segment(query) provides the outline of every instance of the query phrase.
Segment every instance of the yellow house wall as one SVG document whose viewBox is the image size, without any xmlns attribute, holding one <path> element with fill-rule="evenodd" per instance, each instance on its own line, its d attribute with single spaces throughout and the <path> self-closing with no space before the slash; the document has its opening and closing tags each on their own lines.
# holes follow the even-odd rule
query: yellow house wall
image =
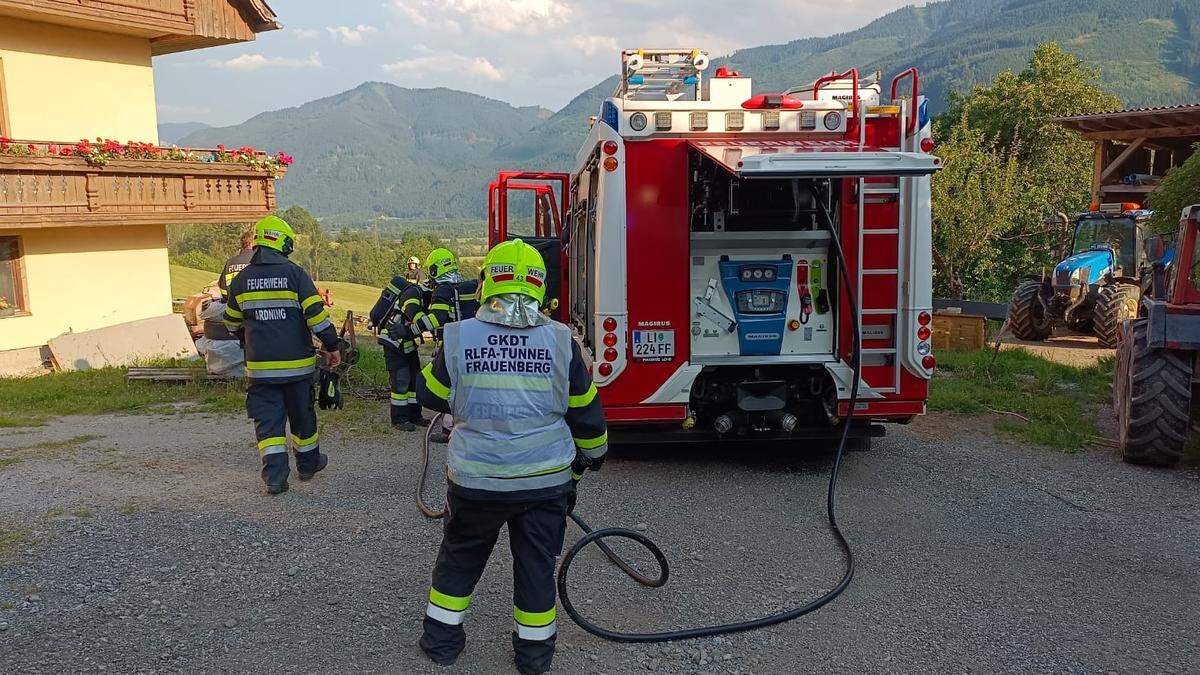
<svg viewBox="0 0 1200 675">
<path fill-rule="evenodd" d="M 97 137 L 158 143 L 157 122 L 151 51 L 149 40 L 0 17 L 0 52 L 10 124 L 7 134 L 16 139 L 66 141 Z M 69 331 L 79 332 L 171 313 L 170 286 L 165 225 L 4 230 L 0 234 L 20 236 L 23 248 L 29 316 L 0 318 L 0 351 L 36 346 Z"/>
<path fill-rule="evenodd" d="M 0 318 L 0 351 L 42 345 L 52 338 L 67 332 L 79 332 L 125 322 L 169 314 L 172 310 L 165 226 L 132 226 L 5 230 L 0 234 L 20 236 L 23 246 L 29 316 Z"/>
<path fill-rule="evenodd" d="M 2 60 L 11 127 L 8 134 L 15 139 L 57 141 L 71 141 L 101 137 L 124 141 L 158 142 L 156 108 L 150 43 L 148 39 L 110 34 L 0 17 L 0 56 Z"/>
</svg>

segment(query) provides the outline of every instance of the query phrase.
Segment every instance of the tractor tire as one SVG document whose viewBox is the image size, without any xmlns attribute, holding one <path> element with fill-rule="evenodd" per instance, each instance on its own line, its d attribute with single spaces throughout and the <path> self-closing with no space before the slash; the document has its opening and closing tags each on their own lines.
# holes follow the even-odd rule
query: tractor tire
<svg viewBox="0 0 1200 675">
<path fill-rule="evenodd" d="M 1117 414 L 1119 443 L 1124 461 L 1134 464 L 1169 467 L 1177 464 L 1183 455 L 1188 440 L 1192 391 L 1193 353 L 1188 351 L 1150 348 L 1148 344 L 1148 322 L 1144 319 L 1135 319 L 1125 324 L 1125 340 L 1119 349 L 1114 386 L 1114 406 Z"/>
<path fill-rule="evenodd" d="M 1043 341 L 1051 335 L 1054 323 L 1045 316 L 1045 310 L 1040 300 L 1041 282 L 1031 280 L 1021 283 L 1015 290 L 1009 305 L 1008 323 L 1014 336 L 1020 340 L 1033 341 Z"/>
<path fill-rule="evenodd" d="M 1121 324 L 1126 320 L 1136 318 L 1140 304 L 1140 287 L 1128 284 L 1113 284 L 1100 288 L 1092 313 L 1092 329 L 1101 347 L 1116 348 L 1120 343 Z"/>
</svg>

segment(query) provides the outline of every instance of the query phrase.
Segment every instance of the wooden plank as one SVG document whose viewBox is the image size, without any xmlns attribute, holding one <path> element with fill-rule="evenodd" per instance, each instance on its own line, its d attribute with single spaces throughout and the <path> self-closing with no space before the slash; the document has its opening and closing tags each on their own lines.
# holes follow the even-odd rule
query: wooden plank
<svg viewBox="0 0 1200 675">
<path fill-rule="evenodd" d="M 1120 169 L 1123 164 L 1137 151 L 1141 148 L 1146 139 L 1144 138 L 1138 138 L 1126 146 L 1125 149 L 1104 168 L 1099 177 L 1099 181 L 1102 183 Z"/>
<path fill-rule="evenodd" d="M 1094 204 L 1099 199 L 1101 183 L 1100 175 L 1104 167 L 1105 151 L 1106 141 L 1096 141 L 1094 147 L 1092 189 L 1091 188 L 1092 196 L 1091 200 Z"/>
<path fill-rule="evenodd" d="M 128 366 L 154 359 L 171 358 L 193 359 L 199 357 L 191 335 L 181 315 L 171 314 L 77 333 L 69 333 L 50 340 L 48 346 L 57 368 L 65 371 L 84 370 L 114 366 Z"/>
<path fill-rule="evenodd" d="M 1091 140 L 1126 140 L 1131 141 L 1135 139 L 1200 137 L 1200 124 L 1155 128 L 1144 128 L 1116 131 L 1081 131 L 1077 132 L 1084 138 Z"/>
</svg>

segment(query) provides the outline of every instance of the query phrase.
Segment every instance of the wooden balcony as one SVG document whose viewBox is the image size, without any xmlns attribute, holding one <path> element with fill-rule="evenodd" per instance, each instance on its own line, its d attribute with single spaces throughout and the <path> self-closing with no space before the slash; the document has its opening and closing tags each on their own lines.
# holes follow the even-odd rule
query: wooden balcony
<svg viewBox="0 0 1200 675">
<path fill-rule="evenodd" d="M 234 162 L 114 159 L 103 166 L 94 166 L 82 157 L 0 155 L 0 231 L 22 228 L 74 227 L 147 224 L 252 222 L 275 210 L 275 179 L 282 169 L 266 169 Z"/>
<path fill-rule="evenodd" d="M 264 0 L 0 0 L 0 15 L 80 28 L 149 38 L 155 55 L 225 44 L 254 40 L 255 34 L 279 28 L 276 16 Z"/>
</svg>

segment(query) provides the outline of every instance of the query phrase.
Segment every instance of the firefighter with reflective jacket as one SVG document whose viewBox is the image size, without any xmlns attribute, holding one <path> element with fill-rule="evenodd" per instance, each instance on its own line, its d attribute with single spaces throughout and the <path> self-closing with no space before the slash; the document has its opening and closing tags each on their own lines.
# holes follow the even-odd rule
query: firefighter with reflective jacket
<svg viewBox="0 0 1200 675">
<path fill-rule="evenodd" d="M 289 425 L 299 478 L 305 482 L 327 466 L 327 457 L 319 451 L 313 380 L 318 363 L 312 339 L 314 333 L 328 352 L 328 368 L 335 368 L 340 362 L 340 339 L 309 275 L 286 257 L 292 252 L 296 234 L 286 221 L 270 215 L 255 225 L 254 253 L 248 266 L 238 273 L 230 285 L 225 324 L 244 343 L 248 386 L 246 405 L 249 417 L 254 420 L 258 448 L 262 458 L 262 476 L 270 494 L 280 494 L 288 489 L 289 466 L 287 429 Z"/>
<path fill-rule="evenodd" d="M 412 328 L 413 321 L 423 315 L 423 289 L 418 285 L 411 283 L 402 276 L 395 275 L 384 289 L 370 312 L 370 322 L 378 331 L 377 340 L 383 349 L 390 382 L 390 418 L 393 426 L 404 431 L 414 431 L 417 424 L 424 424 L 420 406 L 416 399 L 416 379 L 420 370 L 420 360 L 416 349 L 421 336 Z"/>
<path fill-rule="evenodd" d="M 441 349 L 418 382 L 418 398 L 424 406 L 453 415 L 454 427 L 447 453 L 449 489 L 444 534 L 432 578 L 420 647 L 435 662 L 444 665 L 454 662 L 465 646 L 464 618 L 473 593 L 502 527 L 507 524 L 514 564 L 514 629 L 512 635 L 517 669 L 524 674 L 548 672 L 556 644 L 556 612 L 555 565 L 564 541 L 565 519 L 574 502 L 575 488 L 585 468 L 599 471 L 607 449 L 607 433 L 601 404 L 589 371 L 568 328 L 541 313 L 547 274 L 541 255 L 533 247 L 515 239 L 493 247 L 483 261 L 480 309 L 475 317 L 446 325 Z"/>
<path fill-rule="evenodd" d="M 228 297 L 228 288 L 237 274 L 249 264 L 254 252 L 255 230 L 246 230 L 241 233 L 240 238 L 241 249 L 238 253 L 227 260 L 223 267 L 221 275 L 218 280 L 218 287 L 223 301 Z"/>
<path fill-rule="evenodd" d="M 466 280 L 459 271 L 459 264 L 455 255 L 446 248 L 438 248 L 428 254 L 425 261 L 425 268 L 431 288 L 431 297 L 427 309 L 418 326 L 440 338 L 442 330 L 449 323 L 474 316 L 480 302 L 476 297 L 480 282 L 474 279 Z"/>
</svg>

